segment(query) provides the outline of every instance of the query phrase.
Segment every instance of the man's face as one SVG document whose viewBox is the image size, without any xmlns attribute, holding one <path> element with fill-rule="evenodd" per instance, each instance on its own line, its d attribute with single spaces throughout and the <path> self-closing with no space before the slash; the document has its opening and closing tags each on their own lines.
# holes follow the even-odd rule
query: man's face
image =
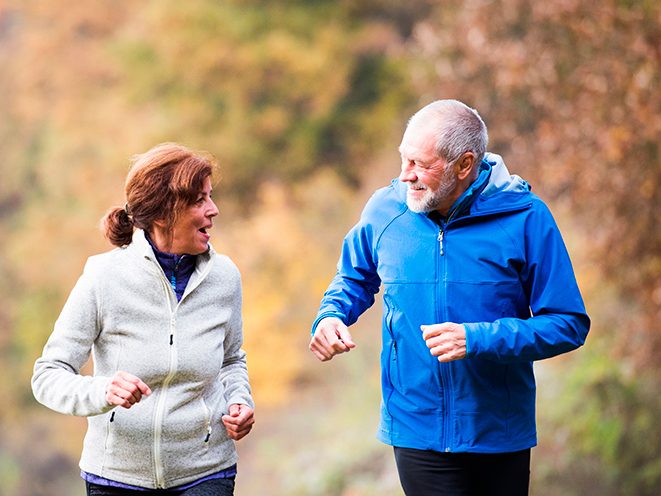
<svg viewBox="0 0 661 496">
<path fill-rule="evenodd" d="M 399 150 L 402 158 L 401 172 L 399 178 L 403 183 L 408 183 L 407 198 L 407 206 L 411 210 L 419 213 L 437 210 L 445 216 L 457 197 L 458 185 L 459 181 L 453 167 L 449 167 L 446 161 L 442 158 L 438 157 L 435 151 L 435 136 L 430 132 L 420 127 L 410 128 L 405 131 Z"/>
</svg>

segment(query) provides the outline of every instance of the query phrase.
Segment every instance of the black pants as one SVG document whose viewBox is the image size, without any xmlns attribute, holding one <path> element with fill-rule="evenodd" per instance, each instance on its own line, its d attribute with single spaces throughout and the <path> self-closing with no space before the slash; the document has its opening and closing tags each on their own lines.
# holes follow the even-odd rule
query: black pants
<svg viewBox="0 0 661 496">
<path fill-rule="evenodd" d="M 511 453 L 493 454 L 447 453 L 394 447 L 394 454 L 401 484 L 407 496 L 528 496 L 530 468 L 530 449 Z"/>
<path fill-rule="evenodd" d="M 233 496 L 235 483 L 234 477 L 225 479 L 214 479 L 203 482 L 185 490 L 160 490 L 138 491 L 113 487 L 102 486 L 86 482 L 87 496 Z"/>
</svg>

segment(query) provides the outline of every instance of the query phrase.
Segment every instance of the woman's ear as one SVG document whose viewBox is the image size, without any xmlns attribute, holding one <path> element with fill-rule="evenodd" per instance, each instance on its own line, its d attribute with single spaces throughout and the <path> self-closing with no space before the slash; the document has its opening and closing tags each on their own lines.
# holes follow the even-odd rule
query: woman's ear
<svg viewBox="0 0 661 496">
<path fill-rule="evenodd" d="M 163 219 L 156 219 L 158 220 L 154 220 L 152 224 L 153 224 L 152 229 L 154 227 L 158 228 L 162 230 L 166 230 L 167 224 L 167 222 Z"/>
</svg>

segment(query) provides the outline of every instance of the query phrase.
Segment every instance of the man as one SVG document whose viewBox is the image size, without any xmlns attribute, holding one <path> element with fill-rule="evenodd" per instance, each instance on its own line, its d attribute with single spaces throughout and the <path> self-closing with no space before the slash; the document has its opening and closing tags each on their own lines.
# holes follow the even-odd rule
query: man
<svg viewBox="0 0 661 496">
<path fill-rule="evenodd" d="M 356 346 L 347 328 L 374 302 L 374 295 L 383 283 L 382 407 L 378 439 L 393 446 L 401 484 L 407 495 L 524 495 L 528 493 L 531 446 L 536 446 L 534 362 L 575 349 L 584 343 L 590 324 L 562 238 L 549 210 L 523 179 L 509 173 L 500 156 L 486 153 L 487 129 L 476 111 L 455 100 L 440 100 L 425 106 L 410 119 L 399 149 L 402 158 L 401 175 L 391 185 L 376 192 L 367 204 L 359 221 L 345 238 L 336 276 L 325 293 L 314 326 L 310 349 L 323 362 Z"/>
</svg>

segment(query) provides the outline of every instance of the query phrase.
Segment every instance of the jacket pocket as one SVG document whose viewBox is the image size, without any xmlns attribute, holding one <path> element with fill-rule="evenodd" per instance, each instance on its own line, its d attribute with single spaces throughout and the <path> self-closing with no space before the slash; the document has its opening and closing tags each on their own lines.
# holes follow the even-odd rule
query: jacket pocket
<svg viewBox="0 0 661 496">
<path fill-rule="evenodd" d="M 384 319 L 384 328 L 386 331 L 390 342 L 386 344 L 388 351 L 384 357 L 388 362 L 384 364 L 384 369 L 387 373 L 388 382 L 395 388 L 400 388 L 400 375 L 398 363 L 398 356 L 397 341 L 394 335 L 392 328 L 393 309 L 384 298 L 384 304 L 386 307 L 386 313 Z"/>
<path fill-rule="evenodd" d="M 204 414 L 205 428 L 204 439 L 204 443 L 208 443 L 212 434 L 213 429 L 211 412 L 204 399 L 205 398 L 201 398 L 202 407 Z"/>
<path fill-rule="evenodd" d="M 136 410 L 139 405 L 135 405 L 129 410 L 117 408 L 102 416 L 92 418 L 95 424 L 90 423 L 90 430 L 95 431 L 100 427 L 103 421 L 105 433 L 105 441 L 103 449 L 103 464 L 102 471 L 115 474 L 131 471 L 135 473 L 148 473 L 151 469 L 151 452 L 153 445 L 153 440 L 151 426 L 148 420 Z"/>
</svg>

